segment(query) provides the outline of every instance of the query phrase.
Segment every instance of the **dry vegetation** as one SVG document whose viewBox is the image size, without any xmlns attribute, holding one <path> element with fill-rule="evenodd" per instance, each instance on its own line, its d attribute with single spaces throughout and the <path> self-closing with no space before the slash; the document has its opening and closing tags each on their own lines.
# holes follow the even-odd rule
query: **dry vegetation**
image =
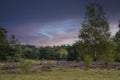
<svg viewBox="0 0 120 80">
<path fill-rule="evenodd" d="M 96 66 L 98 67 L 94 67 L 95 63 L 93 63 L 90 67 L 86 69 L 86 66 L 85 68 L 84 63 L 76 62 L 70 62 L 62 61 L 58 63 L 55 61 L 42 61 L 42 63 L 39 61 L 34 61 L 30 62 L 31 60 L 30 61 L 29 60 L 25 62 L 29 62 L 27 64 L 25 63 L 21 64 L 23 65 L 21 69 L 21 65 L 19 63 L 15 63 L 7 64 L 1 63 L 0 72 L 0 80 L 119 80 L 120 78 L 120 73 L 119 66 L 120 68 L 120 63 L 111 63 L 105 64 L 105 67 L 103 63 L 96 63 Z M 28 65 L 29 63 L 29 67 Z M 30 65 L 31 63 L 31 67 Z"/>
<path fill-rule="evenodd" d="M 99 69 L 95 69 L 85 70 L 77 68 L 55 68 L 53 69 L 51 70 L 53 71 L 47 71 L 47 72 L 45 71 L 40 73 L 34 74 L 1 74 L 0 76 L 0 80 L 119 80 L 120 78 L 120 72 L 119 70 L 115 70 L 111 69 L 113 70 L 108 70 L 104 69 L 104 70 Z"/>
</svg>

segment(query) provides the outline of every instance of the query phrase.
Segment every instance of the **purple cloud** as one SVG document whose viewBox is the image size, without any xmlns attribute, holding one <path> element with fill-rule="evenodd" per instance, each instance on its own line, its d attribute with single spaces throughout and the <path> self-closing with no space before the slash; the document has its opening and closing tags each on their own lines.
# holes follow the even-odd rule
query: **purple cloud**
<svg viewBox="0 0 120 80">
<path fill-rule="evenodd" d="M 39 22 L 35 23 L 31 23 L 22 25 L 14 26 L 8 31 L 12 32 L 9 34 L 15 34 L 22 44 L 29 44 L 39 46 L 46 46 L 61 45 L 72 44 L 77 40 L 78 40 L 79 29 L 81 28 L 81 23 L 80 25 L 81 20 L 79 19 L 65 19 L 67 20 L 59 21 L 50 22 L 42 23 Z M 112 34 L 116 34 L 115 33 L 118 29 L 117 25 L 111 24 L 110 27 Z"/>
<path fill-rule="evenodd" d="M 16 26 L 11 29 L 10 30 L 11 34 L 15 34 L 19 40 L 20 40 L 22 44 L 30 44 L 38 46 L 46 46 L 50 45 L 48 46 L 56 45 L 71 44 L 76 40 L 77 40 L 79 27 L 80 27 L 80 22 L 79 24 L 80 20 L 78 19 L 67 19 L 69 20 L 59 21 L 51 22 L 42 24 L 42 25 L 39 23 L 33 23 L 22 25 Z"/>
<path fill-rule="evenodd" d="M 114 24 L 110 24 L 110 28 L 112 35 L 116 35 L 115 34 L 119 29 L 118 30 L 118 25 Z"/>
</svg>

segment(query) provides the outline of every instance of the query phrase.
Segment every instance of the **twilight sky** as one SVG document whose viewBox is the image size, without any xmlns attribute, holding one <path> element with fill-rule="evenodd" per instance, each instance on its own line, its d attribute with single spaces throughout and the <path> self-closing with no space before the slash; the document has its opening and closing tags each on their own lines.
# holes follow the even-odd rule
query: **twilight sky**
<svg viewBox="0 0 120 80">
<path fill-rule="evenodd" d="M 8 35 L 13 34 L 19 39 L 22 44 L 29 44 L 39 46 L 47 46 L 69 44 L 71 44 L 78 40 L 78 32 L 81 26 L 82 21 L 84 20 L 85 14 L 85 9 L 87 4 L 94 3 L 99 3 L 103 5 L 104 5 L 104 9 L 110 25 L 112 34 L 116 34 L 115 33 L 118 29 L 117 27 L 118 21 L 120 18 L 120 0 L 0 0 L 0 26 L 1 26 L 5 27 L 8 31 Z"/>
</svg>

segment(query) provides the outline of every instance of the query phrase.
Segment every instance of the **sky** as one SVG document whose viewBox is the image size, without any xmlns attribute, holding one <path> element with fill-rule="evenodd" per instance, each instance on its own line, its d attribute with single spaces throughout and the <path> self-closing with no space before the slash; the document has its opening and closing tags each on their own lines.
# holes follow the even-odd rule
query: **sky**
<svg viewBox="0 0 120 80">
<path fill-rule="evenodd" d="M 81 24 L 84 20 L 86 8 L 86 4 L 87 5 L 91 3 L 98 3 L 104 5 L 104 10 L 110 26 L 111 32 L 114 35 L 118 29 L 117 24 L 118 26 L 118 21 L 120 18 L 120 0 L 0 0 L 0 26 L 5 27 L 8 31 L 8 35 L 14 34 L 16 37 L 21 43 L 22 44 L 29 44 L 37 46 L 46 46 L 61 45 L 65 45 L 72 44 L 76 41 L 78 40 L 78 36 L 80 28 L 81 28 Z"/>
</svg>

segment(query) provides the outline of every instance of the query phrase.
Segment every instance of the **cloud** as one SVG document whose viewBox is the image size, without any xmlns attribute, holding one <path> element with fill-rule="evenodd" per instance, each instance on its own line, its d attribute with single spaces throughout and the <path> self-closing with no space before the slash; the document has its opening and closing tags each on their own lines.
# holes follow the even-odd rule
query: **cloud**
<svg viewBox="0 0 120 80">
<path fill-rule="evenodd" d="M 81 19 L 77 19 L 76 18 L 72 19 L 67 19 L 63 20 L 55 21 L 52 22 L 52 21 L 44 23 L 40 22 L 32 22 L 28 24 L 27 23 L 25 24 L 13 26 L 11 29 L 9 29 L 10 34 L 15 34 L 22 44 L 29 44 L 39 46 L 46 46 L 61 45 L 73 44 L 76 40 L 78 40 L 79 29 L 81 28 L 81 23 L 79 22 L 82 22 Z M 118 26 L 115 24 L 110 24 L 110 28 L 113 36 L 116 33 L 118 29 Z"/>
<path fill-rule="evenodd" d="M 80 27 L 80 19 L 66 19 L 68 20 L 59 21 L 44 23 L 32 23 L 21 25 L 16 26 L 10 29 L 10 33 L 11 32 L 10 34 L 14 34 L 16 35 L 19 40 L 20 40 L 22 44 L 30 44 L 38 46 L 46 46 L 50 45 L 48 46 L 56 45 L 71 44 L 77 40 L 79 27 Z"/>
<path fill-rule="evenodd" d="M 119 30 L 118 25 L 114 24 L 110 24 L 110 30 L 113 36 L 114 34 L 115 36 L 115 33 Z"/>
<path fill-rule="evenodd" d="M 78 30 L 76 30 L 68 33 L 66 32 L 67 33 L 58 34 L 54 35 L 53 39 L 47 39 L 43 40 L 35 39 L 37 40 L 30 43 L 30 44 L 38 46 L 49 46 L 58 45 L 62 45 L 73 44 L 77 39 L 78 41 L 78 36 L 76 31 Z"/>
</svg>

